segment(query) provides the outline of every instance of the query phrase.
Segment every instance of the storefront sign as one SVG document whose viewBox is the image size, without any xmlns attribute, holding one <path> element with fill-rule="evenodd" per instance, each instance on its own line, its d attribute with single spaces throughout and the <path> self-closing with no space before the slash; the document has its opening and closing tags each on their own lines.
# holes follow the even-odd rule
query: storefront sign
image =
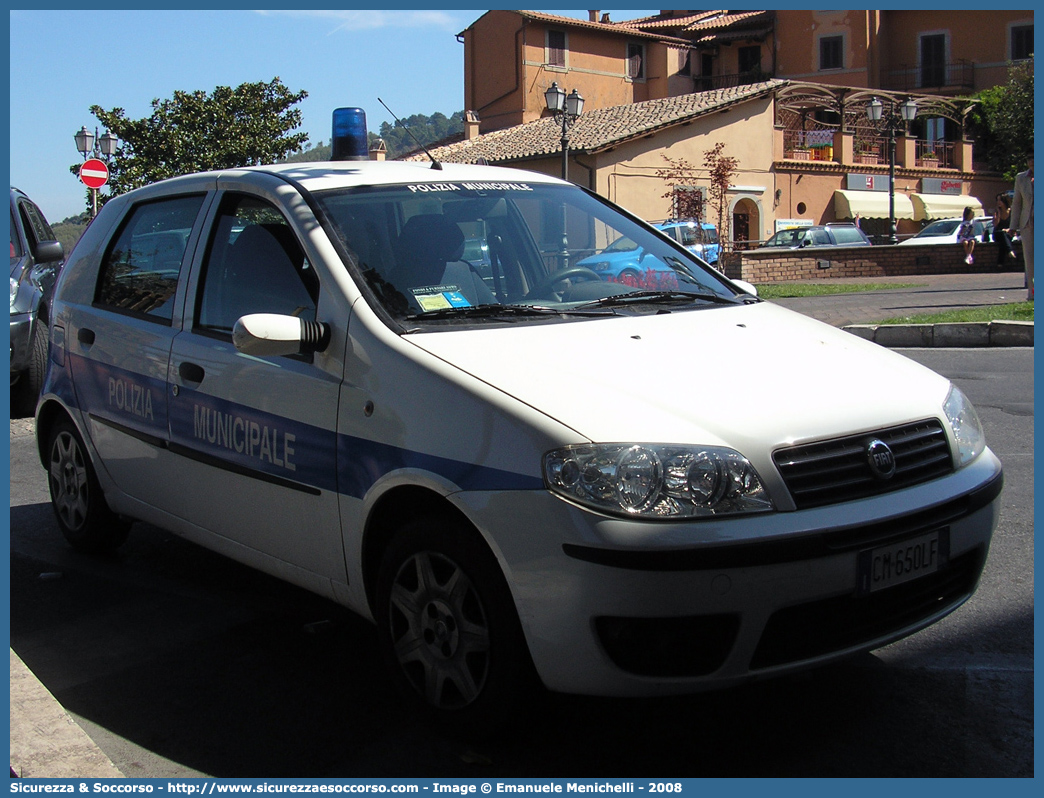
<svg viewBox="0 0 1044 798">
<path fill-rule="evenodd" d="M 860 174 L 851 173 L 847 174 L 846 190 L 888 191 L 888 176 L 882 175 Z"/>
<path fill-rule="evenodd" d="M 813 220 L 809 219 L 776 219 L 774 232 L 778 232 L 782 230 L 803 227 L 809 227 L 813 225 Z"/>
<path fill-rule="evenodd" d="M 940 178 L 926 178 L 921 179 L 922 187 L 922 193 L 931 194 L 961 195 L 963 192 L 963 182 L 960 180 Z"/>
</svg>

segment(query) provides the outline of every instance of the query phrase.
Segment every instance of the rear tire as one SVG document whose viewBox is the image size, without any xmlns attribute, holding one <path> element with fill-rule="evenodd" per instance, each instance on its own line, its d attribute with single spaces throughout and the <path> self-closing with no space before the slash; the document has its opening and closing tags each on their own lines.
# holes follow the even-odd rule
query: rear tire
<svg viewBox="0 0 1044 798">
<path fill-rule="evenodd" d="M 99 553 L 114 550 L 126 541 L 131 524 L 113 513 L 106 503 L 94 470 L 80 435 L 70 420 L 61 418 L 52 428 L 48 441 L 48 480 L 53 509 L 59 526 L 68 543 L 75 549 L 88 553 Z"/>
<path fill-rule="evenodd" d="M 516 722 L 537 680 L 510 592 L 495 558 L 478 535 L 459 521 L 439 518 L 406 524 L 386 550 L 377 578 L 376 615 L 381 650 L 401 694 L 422 717 L 453 733 L 487 734 L 501 729 L 508 722 Z"/>
</svg>

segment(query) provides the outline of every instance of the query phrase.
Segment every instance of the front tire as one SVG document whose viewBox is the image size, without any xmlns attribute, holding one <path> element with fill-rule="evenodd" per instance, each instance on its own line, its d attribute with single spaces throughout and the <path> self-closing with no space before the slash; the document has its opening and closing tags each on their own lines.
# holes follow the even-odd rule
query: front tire
<svg viewBox="0 0 1044 798">
<path fill-rule="evenodd" d="M 48 356 L 48 329 L 44 322 L 38 320 L 34 325 L 29 345 L 29 359 L 28 366 L 11 387 L 11 402 L 12 412 L 15 417 L 33 417 L 42 387 Z"/>
<path fill-rule="evenodd" d="M 113 550 L 125 542 L 131 525 L 112 512 L 106 503 L 91 462 L 78 432 L 70 420 L 62 419 L 56 423 L 50 434 L 48 445 L 48 482 L 54 513 L 59 526 L 68 543 L 77 550 L 89 553 L 99 553 Z"/>
<path fill-rule="evenodd" d="M 27 376 L 28 382 L 28 389 L 33 399 L 33 410 L 35 411 L 36 402 L 42 389 L 47 366 L 49 350 L 49 330 L 46 321 L 38 318 L 33 331 L 30 352 L 30 358 Z"/>
<path fill-rule="evenodd" d="M 399 690 L 423 717 L 454 732 L 488 733 L 517 718 L 535 681 L 529 654 L 509 590 L 496 560 L 480 537 L 462 523 L 448 519 L 408 523 L 392 541 L 383 558 L 377 581 L 376 614 L 381 649 Z"/>
</svg>

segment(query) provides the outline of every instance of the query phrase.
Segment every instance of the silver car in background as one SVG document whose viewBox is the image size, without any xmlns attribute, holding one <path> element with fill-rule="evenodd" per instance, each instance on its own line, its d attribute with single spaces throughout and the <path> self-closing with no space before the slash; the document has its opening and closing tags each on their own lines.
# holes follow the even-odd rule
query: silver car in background
<svg viewBox="0 0 1044 798">
<path fill-rule="evenodd" d="M 955 217 L 933 221 L 912 237 L 900 242 L 901 245 L 958 244 L 957 235 L 962 222 L 961 218 Z M 991 216 L 979 216 L 973 218 L 973 231 L 975 240 L 984 243 L 992 242 L 992 232 L 993 222 Z"/>
<path fill-rule="evenodd" d="M 47 320 L 50 295 L 64 260 L 63 248 L 42 212 L 21 190 L 10 187 L 10 338 L 12 410 L 21 414 L 30 414 L 34 408 L 42 385 L 47 356 L 48 340 Z"/>
</svg>

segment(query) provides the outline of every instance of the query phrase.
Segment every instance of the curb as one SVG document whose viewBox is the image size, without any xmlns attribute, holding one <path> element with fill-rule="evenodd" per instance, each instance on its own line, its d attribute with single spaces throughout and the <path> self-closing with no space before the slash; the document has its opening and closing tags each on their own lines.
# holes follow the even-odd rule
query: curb
<svg viewBox="0 0 1044 798">
<path fill-rule="evenodd" d="M 123 774 L 82 729 L 20 659 L 12 648 L 10 652 L 10 760 L 12 773 L 22 778 L 124 778 Z"/>
<path fill-rule="evenodd" d="M 904 324 L 888 325 L 848 325 L 840 328 L 859 337 L 889 348 L 914 348 L 937 347 L 971 348 L 976 347 L 1034 347 L 1034 322 L 1014 321 L 993 321 L 974 323 Z"/>
</svg>

